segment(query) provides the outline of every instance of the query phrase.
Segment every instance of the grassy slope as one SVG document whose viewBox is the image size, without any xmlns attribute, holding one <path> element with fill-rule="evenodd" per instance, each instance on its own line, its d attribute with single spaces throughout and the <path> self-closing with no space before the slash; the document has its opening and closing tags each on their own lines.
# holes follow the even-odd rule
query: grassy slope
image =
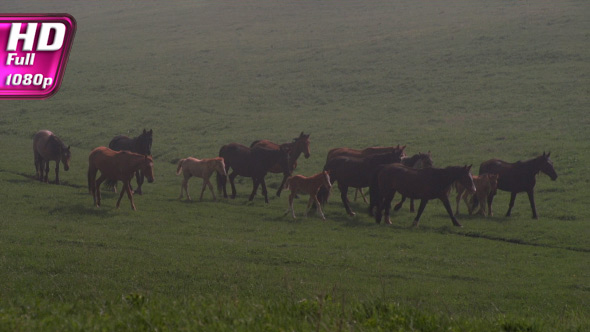
<svg viewBox="0 0 590 332">
<path fill-rule="evenodd" d="M 370 314 L 357 307 L 363 303 L 396 303 L 432 314 L 437 325 L 453 324 L 439 317 L 490 320 L 500 327 L 505 316 L 517 326 L 520 319 L 549 328 L 587 327 L 588 269 L 588 235 L 586 223 L 590 213 L 584 201 L 587 192 L 588 106 L 588 5 L 574 1 L 556 5 L 532 2 L 406 2 L 386 3 L 256 2 L 233 4 L 189 3 L 151 4 L 74 4 L 58 6 L 25 2 L 6 5 L 5 12 L 70 12 L 78 21 L 78 30 L 61 92 L 47 101 L 1 101 L 0 151 L 7 152 L 0 162 L 1 198 L 5 213 L 0 224 L 1 268 L 0 319 L 25 327 L 50 326 L 52 309 L 70 324 L 106 324 L 107 316 L 124 325 L 177 321 L 178 327 L 194 325 L 217 308 L 237 311 L 236 316 L 258 322 L 269 320 L 273 325 L 296 326 L 301 319 L 293 311 L 301 310 L 312 328 L 323 321 L 317 314 L 327 294 L 325 328 L 336 329 L 339 317 L 355 328 L 370 327 Z M 326 209 L 327 224 L 311 217 L 294 224 L 285 216 L 286 198 L 273 198 L 267 207 L 258 198 L 252 203 L 244 203 L 251 181 L 243 179 L 236 202 L 177 202 L 180 180 L 173 175 L 177 158 L 215 156 L 220 145 L 233 141 L 245 144 L 262 137 L 285 142 L 303 130 L 312 133 L 312 158 L 300 162 L 298 172 L 309 175 L 321 169 L 326 151 L 331 147 L 406 144 L 410 153 L 432 150 L 437 166 L 478 163 L 493 156 L 514 162 L 550 150 L 560 178 L 554 183 L 542 174 L 538 180 L 537 203 L 541 220 L 531 221 L 527 199 L 519 195 L 512 219 L 503 218 L 508 198 L 505 193 L 496 197 L 496 217 L 489 220 L 463 217 L 464 229 L 453 229 L 440 203 L 430 202 L 418 231 L 406 228 L 413 216 L 404 211 L 394 215 L 395 227 L 377 226 L 363 214 L 351 219 L 345 215 L 336 194 Z M 105 193 L 104 208 L 93 209 L 84 184 L 87 152 L 119 133 L 137 134 L 143 126 L 155 130 L 156 183 L 146 186 L 146 195 L 135 198 L 139 211 L 114 210 L 115 195 Z M 40 128 L 50 128 L 74 148 L 73 168 L 62 176 L 66 186 L 45 186 L 31 181 L 30 136 Z M 393 314 L 390 307 L 377 315 L 377 325 L 386 326 Z M 207 322 L 211 326 L 226 327 L 233 322 L 217 312 L 220 322 Z M 192 179 L 193 197 L 201 185 Z M 402 317 L 418 318 L 402 309 Z M 136 321 L 147 310 L 152 316 Z M 292 308 L 306 302 L 310 308 Z M 176 301 L 186 306 L 185 316 Z M 268 180 L 276 187 L 277 175 Z M 363 203 L 352 207 L 363 212 Z M 364 319 L 352 319 L 360 312 Z"/>
</svg>

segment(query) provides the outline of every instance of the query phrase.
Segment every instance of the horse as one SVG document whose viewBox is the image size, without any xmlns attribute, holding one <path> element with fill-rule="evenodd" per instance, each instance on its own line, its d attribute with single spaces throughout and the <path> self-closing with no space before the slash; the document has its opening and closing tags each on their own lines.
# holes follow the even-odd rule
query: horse
<svg viewBox="0 0 590 332">
<path fill-rule="evenodd" d="M 40 130 L 33 136 L 33 145 L 34 161 L 36 172 L 36 177 L 42 182 L 48 182 L 49 164 L 50 161 L 56 161 L 55 172 L 55 183 L 60 185 L 59 174 L 59 168 L 60 160 L 64 165 L 64 170 L 68 172 L 71 157 L 70 146 L 66 146 L 61 139 L 48 130 Z"/>
<path fill-rule="evenodd" d="M 130 182 L 135 172 L 140 169 L 147 178 L 149 183 L 154 182 L 153 167 L 153 160 L 151 156 L 125 151 L 115 151 L 105 147 L 97 147 L 89 154 L 88 183 L 89 190 L 93 197 L 95 207 L 100 207 L 101 201 L 100 185 L 105 180 L 123 181 L 123 187 L 115 207 L 119 208 L 121 200 L 125 192 L 130 200 L 132 209 L 136 210 L 131 189 Z M 97 171 L 101 172 L 100 178 L 96 179 Z"/>
<path fill-rule="evenodd" d="M 192 157 L 188 157 L 179 161 L 176 173 L 176 175 L 183 174 L 184 178 L 181 184 L 181 189 L 179 199 L 183 199 L 183 191 L 186 192 L 187 199 L 191 200 L 188 189 L 188 181 L 193 176 L 203 178 L 203 183 L 200 198 L 202 202 L 204 192 L 207 186 L 208 186 L 211 191 L 214 200 L 217 200 L 211 183 L 209 180 L 214 171 L 223 176 L 227 176 L 224 160 L 220 157 L 205 159 L 200 160 Z"/>
<path fill-rule="evenodd" d="M 472 176 L 476 188 L 476 192 L 475 194 L 479 202 L 480 208 L 477 213 L 485 217 L 485 202 L 491 193 L 495 192 L 497 188 L 498 174 L 488 174 L 486 173 L 478 176 Z M 470 216 L 476 208 L 468 202 L 469 197 L 473 197 L 473 195 L 467 192 L 465 187 L 459 183 L 455 181 L 454 186 L 457 192 L 456 199 L 456 207 L 455 216 L 459 215 L 459 208 L 461 197 L 467 206 Z M 489 216 L 493 215 L 491 210 L 487 212 Z"/>
<path fill-rule="evenodd" d="M 534 198 L 534 189 L 536 182 L 535 176 L 540 172 L 542 172 L 549 176 L 554 182 L 558 176 L 553 166 L 553 163 L 550 158 L 550 153 L 543 152 L 541 156 L 525 161 L 519 161 L 514 163 L 510 163 L 497 159 L 492 159 L 485 161 L 480 165 L 479 174 L 488 173 L 494 173 L 499 175 L 498 182 L 498 189 L 510 192 L 511 197 L 506 217 L 509 217 L 515 201 L 516 195 L 521 192 L 527 192 L 531 206 L 533 219 L 538 219 Z M 490 214 L 492 210 L 492 203 L 496 192 L 494 191 L 487 199 Z"/>
<path fill-rule="evenodd" d="M 271 168 L 278 163 L 281 167 L 283 174 L 287 176 L 291 174 L 289 155 L 290 150 L 285 147 L 281 147 L 277 150 L 260 147 L 250 148 L 237 143 L 231 143 L 220 147 L 219 156 L 224 158 L 226 174 L 231 167 L 232 171 L 228 176 L 232 191 L 231 199 L 236 198 L 236 192 L 234 180 L 237 175 L 253 178 L 253 189 L 248 201 L 252 201 L 260 184 L 262 187 L 262 193 L 267 204 L 269 202 L 264 178 Z M 223 190 L 224 199 L 228 197 L 226 190 L 226 183 L 225 178 L 221 177 L 218 172 L 217 177 L 218 190 Z"/>
<path fill-rule="evenodd" d="M 381 222 L 382 213 L 384 210 L 385 222 L 391 225 L 390 214 L 391 203 L 396 192 L 400 192 L 404 198 L 407 197 L 421 200 L 417 215 L 414 220 L 413 226 L 417 226 L 420 218 L 429 200 L 437 198 L 442 201 L 452 221 L 455 226 L 462 227 L 453 214 L 448 197 L 448 193 L 452 184 L 457 181 L 471 192 L 475 193 L 476 189 L 470 172 L 471 166 L 451 166 L 444 168 L 433 168 L 415 169 L 399 164 L 384 165 L 374 178 L 370 190 L 371 197 L 375 196 L 376 200 L 379 204 L 375 217 L 377 223 Z"/>
<path fill-rule="evenodd" d="M 301 175 L 296 175 L 288 178 L 285 184 L 285 188 L 291 191 L 288 200 L 290 210 L 294 219 L 296 219 L 293 206 L 293 200 L 297 194 L 308 194 L 310 197 L 306 211 L 306 217 L 313 203 L 315 203 L 317 209 L 317 213 L 321 216 L 322 220 L 326 220 L 317 197 L 319 190 L 323 187 L 328 189 L 328 192 L 331 189 L 332 185 L 330 181 L 329 171 L 324 171 L 310 177 L 306 177 Z"/>
<path fill-rule="evenodd" d="M 341 156 L 359 158 L 361 158 L 376 154 L 386 153 L 398 150 L 399 151 L 404 151 L 404 150 L 406 146 L 400 147 L 399 143 L 396 147 L 369 147 L 361 150 L 343 147 L 339 148 L 334 148 L 329 151 L 326 159 L 326 163 L 331 159 Z M 361 188 L 356 188 L 355 193 L 354 201 L 356 201 L 359 191 L 365 203 L 367 203 L 366 197 L 363 193 Z M 402 152 L 402 159 L 407 156 Z"/>
<path fill-rule="evenodd" d="M 394 149 L 387 153 L 370 155 L 362 158 L 358 158 L 341 156 L 335 157 L 329 160 L 322 170 L 329 171 L 332 183 L 338 181 L 338 187 L 341 193 L 341 198 L 347 213 L 353 217 L 355 214 L 350 207 L 347 195 L 348 191 L 348 187 L 360 188 L 369 186 L 374 175 L 379 166 L 384 164 L 397 163 L 401 162 L 401 157 L 404 152 L 403 148 L 400 150 Z M 319 202 L 326 203 L 328 196 L 328 192 L 325 188 L 321 188 L 319 194 Z"/>
<path fill-rule="evenodd" d="M 149 132 L 144 128 L 142 133 L 138 136 L 133 138 L 123 135 L 118 135 L 111 140 L 108 147 L 115 151 L 128 151 L 141 154 L 148 156 L 152 155 L 151 149 L 152 145 L 153 132 L 151 128 Z M 140 195 L 142 194 L 141 187 L 144 181 L 144 176 L 140 170 L 135 173 L 137 184 L 137 189 L 133 192 Z M 116 193 L 116 182 L 112 183 Z"/>
<path fill-rule="evenodd" d="M 262 147 L 275 150 L 278 150 L 282 147 L 290 150 L 289 156 L 291 161 L 291 169 L 294 170 L 297 165 L 297 160 L 299 156 L 303 153 L 306 160 L 310 157 L 310 153 L 309 146 L 310 142 L 309 138 L 310 134 L 305 135 L 302 131 L 298 137 L 294 138 L 292 142 L 280 144 L 274 143 L 268 140 L 258 140 L 253 142 L 250 146 L 250 148 L 258 147 Z M 288 176 L 284 176 L 280 185 L 276 193 L 279 198 L 281 193 Z M 281 173 L 282 169 L 279 164 L 275 164 L 269 171 L 272 173 Z"/>
</svg>

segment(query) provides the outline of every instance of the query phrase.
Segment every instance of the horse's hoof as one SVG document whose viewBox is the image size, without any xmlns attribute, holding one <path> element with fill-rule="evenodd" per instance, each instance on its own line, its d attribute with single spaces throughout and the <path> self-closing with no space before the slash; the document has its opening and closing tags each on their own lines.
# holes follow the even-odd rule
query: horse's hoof
<svg viewBox="0 0 590 332">
<path fill-rule="evenodd" d="M 351 211 L 352 212 L 347 213 L 351 216 L 353 217 L 357 214 L 356 213 Z"/>
</svg>

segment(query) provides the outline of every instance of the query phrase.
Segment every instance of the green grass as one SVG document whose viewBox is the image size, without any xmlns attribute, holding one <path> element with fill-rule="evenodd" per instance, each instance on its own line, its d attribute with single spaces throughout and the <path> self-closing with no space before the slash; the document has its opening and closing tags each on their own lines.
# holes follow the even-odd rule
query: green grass
<svg viewBox="0 0 590 332">
<path fill-rule="evenodd" d="M 3 12 L 68 12 L 77 19 L 78 28 L 62 87 L 56 95 L 45 101 L 1 101 L 0 114 L 0 330 L 263 330 L 582 331 L 590 328 L 590 281 L 588 226 L 588 125 L 590 54 L 588 39 L 590 6 L 583 1 L 480 1 L 342 2 L 275 1 L 130 3 L 60 3 L 22 1 L 3 5 Z M 237 199 L 214 202 L 207 191 L 203 202 L 178 201 L 181 178 L 174 175 L 179 157 L 214 157 L 222 145 L 231 142 L 246 144 L 261 138 L 286 143 L 303 131 L 311 134 L 311 158 L 299 160 L 297 173 L 307 175 L 320 171 L 329 148 L 405 144 L 409 154 L 431 150 L 436 166 L 473 164 L 476 172 L 480 162 L 494 157 L 514 162 L 550 151 L 559 177 L 555 182 L 540 174 L 535 192 L 540 220 L 532 220 L 526 194 L 518 195 L 512 218 L 504 218 L 510 195 L 501 191 L 494 201 L 494 218 L 459 216 L 464 228 L 453 227 L 440 201 L 429 202 L 418 229 L 409 227 L 414 216 L 406 208 L 392 215 L 393 226 L 378 225 L 366 215 L 364 202 L 351 203 L 358 216 L 346 216 L 336 188 L 325 210 L 326 223 L 314 214 L 303 217 L 306 199 L 296 200 L 297 222 L 286 215 L 287 198 L 273 196 L 281 176 L 269 175 L 270 203 L 265 205 L 260 194 L 247 203 L 252 181 L 240 178 Z M 134 197 L 138 212 L 131 211 L 127 198 L 115 210 L 116 194 L 103 191 L 103 207 L 94 209 L 86 184 L 87 153 L 119 134 L 138 135 L 143 128 L 154 129 L 155 183 L 144 186 L 144 195 Z M 38 129 L 51 129 L 73 148 L 71 171 L 61 173 L 62 186 L 35 182 L 30 138 Z M 190 191 L 197 198 L 201 180 L 192 178 Z"/>
</svg>

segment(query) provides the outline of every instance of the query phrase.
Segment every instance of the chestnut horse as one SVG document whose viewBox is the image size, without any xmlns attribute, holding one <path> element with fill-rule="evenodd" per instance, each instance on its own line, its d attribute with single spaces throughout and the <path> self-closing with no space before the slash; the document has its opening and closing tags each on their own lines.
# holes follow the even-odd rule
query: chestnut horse
<svg viewBox="0 0 590 332">
<path fill-rule="evenodd" d="M 534 198 L 534 187 L 536 183 L 536 176 L 540 171 L 548 175 L 554 181 L 558 176 L 554 168 L 549 153 L 548 153 L 526 161 L 519 161 L 515 163 L 510 163 L 497 159 L 491 159 L 482 163 L 479 170 L 479 174 L 488 173 L 494 173 L 499 175 L 498 182 L 498 189 L 510 192 L 511 196 L 508 210 L 506 214 L 507 217 L 511 215 L 511 211 L 514 205 L 516 195 L 521 192 L 527 192 L 532 210 L 532 218 L 538 219 Z M 488 198 L 488 204 L 489 212 L 492 212 L 492 203 L 496 192 L 493 192 Z"/>
<path fill-rule="evenodd" d="M 177 176 L 183 173 L 184 178 L 181 185 L 181 189 L 179 199 L 183 198 L 183 192 L 186 192 L 187 199 L 191 200 L 188 189 L 188 181 L 193 176 L 198 177 L 203 179 L 203 183 L 200 198 L 201 202 L 207 186 L 208 186 L 213 196 L 213 200 L 217 200 L 211 183 L 209 179 L 215 171 L 222 176 L 227 176 L 224 160 L 220 157 L 205 159 L 200 160 L 192 157 L 188 157 L 179 161 L 176 173 Z"/>
<path fill-rule="evenodd" d="M 99 207 L 101 203 L 100 185 L 105 180 L 123 181 L 123 186 L 116 207 L 119 208 L 121 200 L 125 192 L 130 200 L 132 209 L 136 210 L 131 189 L 130 182 L 135 172 L 140 169 L 147 178 L 149 183 L 154 182 L 153 167 L 153 160 L 151 156 L 124 151 L 117 152 L 105 147 L 97 147 L 89 154 L 88 183 L 89 191 L 92 194 L 95 206 Z M 96 179 L 97 171 L 101 172 L 100 178 Z"/>
<path fill-rule="evenodd" d="M 369 186 L 379 166 L 384 164 L 399 163 L 404 152 L 405 145 L 401 150 L 394 149 L 387 153 L 370 155 L 362 158 L 339 156 L 328 160 L 323 169 L 329 171 L 332 183 L 338 181 L 338 187 L 341 193 L 341 199 L 347 212 L 350 216 L 354 216 L 355 214 L 350 207 L 347 195 L 348 191 L 348 187 L 360 188 Z M 325 188 L 321 188 L 319 194 L 319 202 L 326 203 L 328 196 L 328 192 Z"/>
<path fill-rule="evenodd" d="M 252 201 L 260 184 L 262 187 L 262 193 L 267 204 L 268 198 L 266 184 L 264 178 L 271 168 L 278 163 L 281 167 L 283 174 L 287 176 L 291 174 L 289 155 L 290 150 L 282 146 L 277 150 L 259 147 L 251 148 L 245 146 L 237 143 L 231 143 L 221 147 L 218 155 L 224 159 L 225 163 L 226 173 L 231 167 L 232 171 L 228 176 L 232 191 L 231 199 L 236 198 L 236 192 L 234 180 L 237 175 L 253 178 L 253 189 L 248 201 Z M 224 198 L 228 197 L 226 189 L 226 179 L 218 174 L 217 178 L 218 189 L 223 191 Z"/>
<path fill-rule="evenodd" d="M 152 155 L 151 151 L 153 134 L 152 128 L 149 132 L 143 129 L 143 133 L 138 136 L 133 138 L 123 135 L 118 135 L 111 140 L 109 144 L 109 148 L 115 151 L 128 151 L 141 154 L 148 156 Z M 142 193 L 141 187 L 144 181 L 144 174 L 137 170 L 136 174 L 137 188 L 134 193 L 141 195 Z M 116 182 L 112 183 L 116 193 Z"/>
<path fill-rule="evenodd" d="M 259 147 L 263 147 L 269 149 L 278 150 L 282 147 L 290 151 L 289 155 L 291 163 L 291 169 L 294 170 L 297 165 L 297 160 L 299 156 L 303 153 L 306 160 L 310 157 L 310 152 L 309 148 L 310 142 L 309 138 L 310 134 L 305 135 L 302 131 L 298 137 L 293 139 L 293 141 L 289 143 L 278 144 L 267 140 L 258 140 L 253 142 L 250 146 L 250 148 Z M 282 167 L 277 163 L 269 170 L 272 173 L 282 173 Z M 277 196 L 280 197 L 280 195 L 286 180 L 287 180 L 287 176 L 283 176 L 283 179 L 276 193 Z"/>
<path fill-rule="evenodd" d="M 317 197 L 318 191 L 323 187 L 329 191 L 332 186 L 330 180 L 329 171 L 324 171 L 310 177 L 307 177 L 300 175 L 293 176 L 288 178 L 285 184 L 285 189 L 289 189 L 291 192 L 288 200 L 293 219 L 296 219 L 293 206 L 293 200 L 297 194 L 308 194 L 310 197 L 305 214 L 306 216 L 314 202 L 317 209 L 317 213 L 321 216 L 322 220 L 326 220 Z"/>
<path fill-rule="evenodd" d="M 476 189 L 475 195 L 479 202 L 480 208 L 477 213 L 485 217 L 485 203 L 491 194 L 496 191 L 498 175 L 496 174 L 488 174 L 486 173 L 478 176 L 472 176 Z M 456 207 L 455 216 L 459 215 L 459 208 L 461 197 L 467 206 L 470 216 L 476 208 L 470 204 L 469 199 L 471 196 L 473 202 L 473 194 L 468 193 L 465 188 L 460 183 L 456 182 L 454 186 L 457 192 L 456 199 Z M 487 212 L 489 216 L 493 215 L 491 210 Z"/>
<path fill-rule="evenodd" d="M 429 200 L 437 198 L 442 201 L 454 225 L 460 227 L 461 225 L 454 216 L 448 198 L 448 193 L 452 184 L 457 181 L 471 192 L 475 192 L 476 190 L 470 171 L 471 166 L 451 166 L 443 169 L 439 168 L 433 168 L 415 169 L 399 164 L 384 165 L 373 180 L 370 191 L 371 197 L 375 196 L 376 200 L 379 204 L 375 216 L 376 223 L 380 223 L 383 210 L 385 217 L 385 222 L 391 225 L 390 214 L 391 203 L 396 192 L 400 192 L 404 198 L 407 197 L 421 200 L 417 215 L 414 220 L 413 226 L 417 226 L 420 218 Z"/>
<path fill-rule="evenodd" d="M 71 157 L 70 146 L 66 146 L 58 137 L 48 130 L 40 130 L 33 136 L 33 144 L 34 162 L 36 171 L 36 175 L 40 182 L 48 182 L 49 164 L 50 161 L 56 161 L 55 172 L 56 184 L 60 184 L 59 175 L 59 166 L 60 160 L 64 165 L 64 170 L 68 172 Z"/>
</svg>

